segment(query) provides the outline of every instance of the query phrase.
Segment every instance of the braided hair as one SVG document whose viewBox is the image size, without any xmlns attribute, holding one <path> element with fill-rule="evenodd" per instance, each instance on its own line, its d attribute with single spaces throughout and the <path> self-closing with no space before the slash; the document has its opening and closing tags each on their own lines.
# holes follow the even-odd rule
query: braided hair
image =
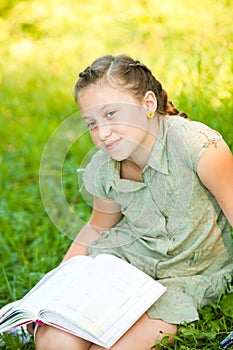
<svg viewBox="0 0 233 350">
<path fill-rule="evenodd" d="M 76 101 L 83 90 L 87 88 L 89 85 L 97 83 L 108 83 L 120 87 L 123 91 L 127 91 L 140 100 L 142 100 L 148 90 L 153 91 L 157 99 L 157 108 L 156 112 L 162 115 L 178 115 L 182 117 L 187 118 L 186 114 L 182 112 L 180 113 L 174 106 L 172 102 L 168 100 L 167 92 L 162 87 L 161 83 L 155 78 L 149 68 L 138 60 L 133 60 L 131 57 L 121 54 L 116 56 L 108 55 L 103 56 L 95 60 L 91 65 L 87 67 L 79 74 L 79 78 L 75 85 L 74 93 Z"/>
</svg>

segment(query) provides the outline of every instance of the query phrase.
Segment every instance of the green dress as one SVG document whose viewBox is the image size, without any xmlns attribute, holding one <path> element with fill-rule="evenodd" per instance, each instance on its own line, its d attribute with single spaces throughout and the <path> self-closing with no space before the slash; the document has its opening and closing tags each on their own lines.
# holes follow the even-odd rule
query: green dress
<svg viewBox="0 0 233 350">
<path fill-rule="evenodd" d="M 178 324 L 185 322 L 190 322 L 198 319 L 198 309 L 213 301 L 230 287 L 233 275 L 233 243 L 230 226 L 212 194 L 203 186 L 198 177 L 196 171 L 198 160 L 209 145 L 214 144 L 216 148 L 222 138 L 220 134 L 201 123 L 188 120 L 177 116 L 159 117 L 159 133 L 148 162 L 142 172 L 143 183 L 120 178 L 120 163 L 110 158 L 108 154 L 98 151 L 92 158 L 85 171 L 83 178 L 85 187 L 90 194 L 103 198 L 107 198 L 119 203 L 124 216 L 114 228 L 102 231 L 102 238 L 90 244 L 89 249 L 89 254 L 110 253 L 126 260 L 154 278 L 167 287 L 167 291 L 147 312 L 149 317 L 162 319 L 167 322 Z"/>
</svg>

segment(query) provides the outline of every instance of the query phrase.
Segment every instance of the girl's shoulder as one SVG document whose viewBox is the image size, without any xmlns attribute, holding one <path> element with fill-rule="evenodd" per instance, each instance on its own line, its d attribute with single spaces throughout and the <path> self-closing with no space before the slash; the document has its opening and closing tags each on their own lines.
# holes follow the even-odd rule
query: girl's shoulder
<svg viewBox="0 0 233 350">
<path fill-rule="evenodd" d="M 109 155 L 101 150 L 97 150 L 95 153 L 90 156 L 90 159 L 86 168 L 90 168 L 94 167 L 96 169 L 97 166 L 102 166 L 108 162 L 110 157 L 109 156 Z"/>
<path fill-rule="evenodd" d="M 92 155 L 90 160 L 85 169 L 84 173 L 85 177 L 87 175 L 93 178 L 96 177 L 100 177 L 104 179 L 108 178 L 112 176 L 116 173 L 118 168 L 117 164 L 118 162 L 114 160 L 106 153 L 101 150 L 99 150 L 93 155 Z"/>
<path fill-rule="evenodd" d="M 84 171 L 83 178 L 84 185 L 88 192 L 95 196 L 102 197 L 106 197 L 106 188 L 109 182 L 114 175 L 115 167 L 115 162 L 111 159 L 109 155 L 100 150 L 99 149 L 92 157 L 90 161 L 86 167 Z"/>
<path fill-rule="evenodd" d="M 212 129 L 207 125 L 201 122 L 191 120 L 183 118 L 179 116 L 172 116 L 167 119 L 167 142 L 171 150 L 171 148 L 177 151 L 183 159 L 189 159 L 189 164 L 192 163 L 192 168 L 196 169 L 198 161 L 201 156 L 210 145 L 213 144 L 218 148 L 218 144 L 222 139 L 221 134 L 217 131 Z"/>
<path fill-rule="evenodd" d="M 211 140 L 213 137 L 217 139 L 222 138 L 222 137 L 219 132 L 213 129 L 206 124 L 203 123 L 198 121 L 188 119 L 178 116 L 174 115 L 176 116 L 171 116 L 167 118 L 168 132 L 170 133 L 174 132 L 175 134 L 180 135 L 186 137 L 195 137 L 193 138 L 199 137 L 204 134 L 206 135 L 206 138 L 210 137 Z"/>
</svg>

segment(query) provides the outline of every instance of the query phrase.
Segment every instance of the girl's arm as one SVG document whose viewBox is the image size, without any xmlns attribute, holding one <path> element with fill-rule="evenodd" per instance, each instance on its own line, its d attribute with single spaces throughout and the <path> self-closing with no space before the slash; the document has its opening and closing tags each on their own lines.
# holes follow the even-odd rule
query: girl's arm
<svg viewBox="0 0 233 350">
<path fill-rule="evenodd" d="M 118 221 L 122 218 L 122 214 L 120 210 L 120 206 L 114 202 L 110 200 L 94 197 L 94 204 L 93 211 L 91 217 L 89 221 L 82 229 L 70 247 L 62 261 L 63 262 L 76 255 L 87 255 L 88 251 L 86 245 L 97 239 L 101 237 L 100 230 L 110 228 L 116 225 Z M 34 333 L 35 324 L 30 322 L 27 326 L 28 332 L 33 335 Z"/>
<path fill-rule="evenodd" d="M 205 153 L 201 157 L 197 166 L 197 172 L 200 179 L 207 189 L 214 195 L 231 226 L 233 227 L 233 156 L 229 148 L 224 141 L 220 141 L 217 145 L 213 144 L 209 146 Z"/>
<path fill-rule="evenodd" d="M 89 221 L 81 230 L 67 252 L 63 260 L 63 262 L 76 255 L 87 255 L 88 253 L 87 244 L 91 243 L 92 241 L 96 240 L 101 237 L 101 230 L 110 228 L 114 226 L 119 222 L 122 217 L 122 214 L 119 205 L 111 200 L 94 197 L 94 202 L 93 211 Z"/>
</svg>

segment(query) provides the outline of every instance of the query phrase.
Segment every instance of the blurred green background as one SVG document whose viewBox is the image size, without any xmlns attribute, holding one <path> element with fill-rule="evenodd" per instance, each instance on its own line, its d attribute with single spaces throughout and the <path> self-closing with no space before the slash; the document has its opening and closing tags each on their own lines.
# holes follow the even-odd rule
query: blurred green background
<svg viewBox="0 0 233 350">
<path fill-rule="evenodd" d="M 68 117 L 78 111 L 73 99 L 73 87 L 79 72 L 100 55 L 126 53 L 142 61 L 151 68 L 155 75 L 162 83 L 170 98 L 178 109 L 185 111 L 191 119 L 201 121 L 220 131 L 233 150 L 232 81 L 232 53 L 233 49 L 232 10 L 231 2 L 227 0 L 204 0 L 200 1 L 182 0 L 117 0 L 27 0 L 23 1 L 11 0 L 2 0 L 0 4 L 0 131 L 0 242 L 1 246 L 0 259 L 1 268 L 0 281 L 0 306 L 14 299 L 20 298 L 47 271 L 59 263 L 71 241 L 50 220 L 46 213 L 41 200 L 39 185 L 39 168 L 43 151 L 52 133 Z M 84 139 L 79 143 L 72 144 L 64 162 L 62 183 L 66 197 L 72 211 L 85 221 L 90 213 L 90 209 L 82 199 L 78 190 L 76 168 L 81 164 L 85 153 L 92 147 L 88 135 L 84 135 Z"/>
</svg>

